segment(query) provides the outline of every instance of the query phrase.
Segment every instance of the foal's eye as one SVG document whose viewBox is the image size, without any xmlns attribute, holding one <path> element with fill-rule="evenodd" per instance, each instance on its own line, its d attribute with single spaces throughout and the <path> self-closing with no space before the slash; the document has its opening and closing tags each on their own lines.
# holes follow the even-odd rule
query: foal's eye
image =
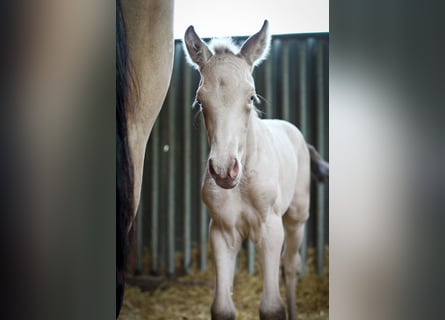
<svg viewBox="0 0 445 320">
<path fill-rule="evenodd" d="M 256 95 L 252 95 L 251 97 L 250 95 L 250 103 L 252 103 L 257 102 L 257 96 Z"/>
</svg>

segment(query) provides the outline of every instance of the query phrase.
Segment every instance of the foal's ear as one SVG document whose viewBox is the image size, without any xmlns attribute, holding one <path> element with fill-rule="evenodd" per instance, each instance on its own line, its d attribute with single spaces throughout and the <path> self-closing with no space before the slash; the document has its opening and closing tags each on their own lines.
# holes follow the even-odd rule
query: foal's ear
<svg viewBox="0 0 445 320">
<path fill-rule="evenodd" d="M 240 55 L 245 58 L 249 65 L 253 67 L 259 65 L 266 57 L 269 51 L 270 39 L 269 29 L 267 20 L 265 20 L 263 25 L 260 31 L 248 38 L 242 46 L 240 51 Z"/>
<path fill-rule="evenodd" d="M 186 49 L 186 57 L 189 63 L 197 69 L 201 69 L 213 54 L 208 47 L 200 38 L 196 33 L 193 26 L 189 26 L 185 32 L 184 41 L 184 45 Z"/>
</svg>

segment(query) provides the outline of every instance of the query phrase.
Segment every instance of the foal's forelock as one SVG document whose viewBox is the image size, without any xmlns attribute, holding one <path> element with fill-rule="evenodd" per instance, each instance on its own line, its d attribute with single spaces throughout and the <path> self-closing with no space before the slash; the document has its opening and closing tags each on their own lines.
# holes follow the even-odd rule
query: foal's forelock
<svg viewBox="0 0 445 320">
<path fill-rule="evenodd" d="M 234 42 L 232 38 L 213 38 L 209 44 L 209 49 L 211 50 L 213 54 L 217 55 L 218 54 L 232 54 L 236 55 L 240 52 L 240 47 L 234 43 Z"/>
</svg>

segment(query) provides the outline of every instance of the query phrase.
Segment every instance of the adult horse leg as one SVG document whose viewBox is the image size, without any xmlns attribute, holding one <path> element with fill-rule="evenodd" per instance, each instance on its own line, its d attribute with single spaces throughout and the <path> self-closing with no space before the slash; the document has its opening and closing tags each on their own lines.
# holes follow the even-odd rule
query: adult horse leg
<svg viewBox="0 0 445 320">
<path fill-rule="evenodd" d="M 264 279 L 263 284 L 263 292 L 259 310 L 260 320 L 285 320 L 285 309 L 284 304 L 280 296 L 279 287 L 279 277 L 280 257 L 284 236 L 284 232 L 281 217 L 271 212 L 267 222 L 262 242 L 259 247 L 261 265 L 262 265 Z"/>
<path fill-rule="evenodd" d="M 234 320 L 236 311 L 231 297 L 232 293 L 236 257 L 241 245 L 241 239 L 239 235 L 235 230 L 230 234 L 217 225 L 211 220 L 209 235 L 216 271 L 216 283 L 215 294 L 211 309 L 211 320 Z"/>
</svg>

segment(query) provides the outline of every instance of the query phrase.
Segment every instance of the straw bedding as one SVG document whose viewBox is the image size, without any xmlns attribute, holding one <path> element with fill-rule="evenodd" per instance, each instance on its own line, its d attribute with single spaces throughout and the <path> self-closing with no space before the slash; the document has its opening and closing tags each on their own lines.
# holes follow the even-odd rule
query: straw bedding
<svg viewBox="0 0 445 320">
<path fill-rule="evenodd" d="M 127 284 L 120 320 L 143 320 L 147 319 L 162 320 L 189 320 L 210 319 L 210 306 L 212 301 L 214 285 L 214 267 L 210 264 L 206 271 L 201 272 L 193 265 L 188 275 L 168 279 L 158 278 L 155 282 L 153 277 L 144 276 L 136 277 L 129 277 L 129 282 L 134 285 Z M 328 319 L 329 305 L 329 263 L 328 248 L 325 249 L 325 269 L 322 275 L 318 276 L 315 271 L 315 250 L 308 247 L 307 271 L 306 276 L 299 280 L 297 294 L 297 307 L 298 319 Z M 233 299 L 237 312 L 237 319 L 245 320 L 258 319 L 258 309 L 262 288 L 262 274 L 257 261 L 253 276 L 247 273 L 245 265 L 245 254 L 240 254 L 234 282 Z M 282 297 L 285 298 L 284 284 L 282 280 L 280 284 Z M 144 265 L 148 266 L 149 255 L 145 254 Z M 150 286 L 142 285 L 149 282 Z"/>
</svg>

